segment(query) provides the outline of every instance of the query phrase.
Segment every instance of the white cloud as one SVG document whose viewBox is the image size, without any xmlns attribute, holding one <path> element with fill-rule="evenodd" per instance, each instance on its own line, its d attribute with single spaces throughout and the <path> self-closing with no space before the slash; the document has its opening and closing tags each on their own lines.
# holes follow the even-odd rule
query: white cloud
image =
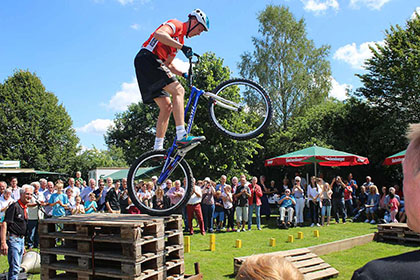
<svg viewBox="0 0 420 280">
<path fill-rule="evenodd" d="M 178 58 L 175 58 L 172 63 L 177 69 L 184 73 L 188 72 L 189 67 L 189 63 L 182 60 Z"/>
<path fill-rule="evenodd" d="M 338 0 L 301 0 L 304 5 L 304 9 L 307 11 L 313 12 L 316 14 L 320 14 L 324 12 L 328 9 L 331 8 L 335 10 L 339 10 L 339 5 L 337 1 Z"/>
<path fill-rule="evenodd" d="M 416 17 L 416 11 L 420 16 L 420 7 L 417 7 L 415 11 L 415 13 L 414 11 L 410 18 L 412 20 L 414 20 Z"/>
<path fill-rule="evenodd" d="M 114 124 L 113 120 L 107 119 L 96 119 L 81 127 L 77 128 L 76 129 L 77 132 L 89 133 L 98 134 L 104 134 L 110 126 L 113 126 Z"/>
<path fill-rule="evenodd" d="M 141 97 L 137 82 L 137 81 L 134 77 L 131 83 L 124 82 L 121 87 L 121 90 L 115 93 L 115 94 L 108 103 L 109 104 L 102 104 L 105 106 L 115 111 L 125 111 L 129 105 L 133 103 L 137 103 L 141 101 Z"/>
<path fill-rule="evenodd" d="M 331 97 L 333 97 L 341 101 L 347 99 L 347 94 L 346 96 L 347 91 L 352 89 L 353 88 L 352 85 L 348 84 L 339 84 L 332 76 L 331 78 L 331 89 L 329 95 Z"/>
<path fill-rule="evenodd" d="M 390 0 L 350 0 L 350 6 L 354 8 L 359 8 L 359 4 L 366 5 L 368 8 L 376 10 L 380 10 L 385 3 L 392 1 Z"/>
<path fill-rule="evenodd" d="M 129 28 L 135 29 L 133 30 L 137 30 L 141 27 L 140 26 L 139 24 L 133 24 L 129 26 L 131 27 Z"/>
<path fill-rule="evenodd" d="M 369 46 L 375 47 L 375 43 L 377 43 L 382 46 L 384 45 L 384 41 L 377 42 L 369 42 L 362 43 L 358 48 L 355 43 L 351 43 L 339 48 L 334 54 L 333 59 L 341 60 L 349 64 L 356 69 L 363 69 L 363 65 L 366 59 L 372 58 L 372 53 L 369 48 Z"/>
</svg>

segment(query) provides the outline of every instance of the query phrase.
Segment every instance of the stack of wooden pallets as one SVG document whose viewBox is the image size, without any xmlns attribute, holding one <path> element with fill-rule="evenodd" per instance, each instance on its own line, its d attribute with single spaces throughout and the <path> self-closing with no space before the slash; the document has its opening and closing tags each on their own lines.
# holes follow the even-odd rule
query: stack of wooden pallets
<svg viewBox="0 0 420 280">
<path fill-rule="evenodd" d="M 267 255 L 273 255 L 283 257 L 291 262 L 304 276 L 305 280 L 323 279 L 335 277 L 340 273 L 338 271 L 325 262 L 314 253 L 312 253 L 308 248 L 303 248 L 301 249 L 296 249 L 292 250 L 275 252 L 271 253 L 267 253 Z M 240 267 L 247 257 L 240 257 L 234 259 L 234 272 L 236 275 Z"/>
<path fill-rule="evenodd" d="M 420 234 L 413 231 L 409 229 L 406 223 L 392 223 L 388 224 L 378 224 L 377 241 L 396 241 L 402 243 L 407 242 L 411 242 L 420 243 Z"/>
<path fill-rule="evenodd" d="M 40 221 L 39 229 L 40 237 L 41 271 L 41 279 L 77 279 L 82 280 L 105 279 L 151 279 L 182 279 L 185 272 L 182 227 L 182 218 L 179 214 L 167 217 L 151 217 L 144 215 L 122 215 L 97 213 L 97 214 L 78 215 L 54 219 L 48 219 Z"/>
</svg>

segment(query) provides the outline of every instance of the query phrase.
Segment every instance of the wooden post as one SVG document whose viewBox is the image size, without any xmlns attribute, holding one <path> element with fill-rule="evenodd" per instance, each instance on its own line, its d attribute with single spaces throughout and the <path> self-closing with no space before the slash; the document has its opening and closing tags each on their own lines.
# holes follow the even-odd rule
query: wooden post
<svg viewBox="0 0 420 280">
<path fill-rule="evenodd" d="M 270 238 L 270 243 L 269 243 L 271 247 L 275 247 L 276 245 L 276 239 L 274 238 Z"/>
<path fill-rule="evenodd" d="M 296 238 L 300 239 L 303 239 L 304 237 L 303 232 L 298 232 L 298 237 Z"/>
<path fill-rule="evenodd" d="M 289 243 L 293 243 L 294 242 L 294 238 L 293 235 L 289 235 L 288 237 L 288 241 Z"/>
<path fill-rule="evenodd" d="M 216 245 L 216 238 L 215 234 L 210 234 L 210 251 L 215 251 Z"/>
<path fill-rule="evenodd" d="M 184 236 L 184 249 L 185 253 L 190 253 L 191 251 L 191 240 L 190 236 Z"/>
<path fill-rule="evenodd" d="M 236 242 L 236 248 L 242 248 L 242 241 L 239 239 L 237 239 Z"/>
<path fill-rule="evenodd" d="M 314 233 L 314 237 L 315 237 L 319 238 L 320 234 L 319 235 L 319 230 L 315 230 Z"/>
</svg>

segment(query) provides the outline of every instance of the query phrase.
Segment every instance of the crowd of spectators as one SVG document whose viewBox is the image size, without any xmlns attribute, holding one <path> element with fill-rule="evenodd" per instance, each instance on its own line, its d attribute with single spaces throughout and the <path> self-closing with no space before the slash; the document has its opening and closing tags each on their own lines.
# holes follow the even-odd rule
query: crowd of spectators
<svg viewBox="0 0 420 280">
<path fill-rule="evenodd" d="M 330 183 L 321 178 L 311 177 L 309 183 L 297 173 L 292 181 L 285 177 L 280 185 L 273 181 L 267 184 L 265 176 L 247 178 L 244 174 L 231 178 L 229 183 L 227 176 L 223 175 L 219 180 L 211 180 L 208 176 L 203 180 L 192 181 L 193 186 L 192 195 L 182 211 L 186 232 L 194 234 L 194 226 L 198 226 L 203 236 L 206 232 L 223 231 L 250 231 L 255 221 L 257 231 L 262 229 L 261 214 L 269 221 L 271 214 L 278 215 L 277 224 L 280 228 L 309 225 L 314 226 L 328 226 L 333 219 L 338 224 L 340 216 L 344 224 L 350 217 L 353 222 L 382 223 L 405 221 L 404 203 L 401 189 L 396 185 L 390 188 L 383 186 L 380 193 L 370 177 L 366 176 L 366 181 L 359 186 L 350 173 L 345 181 L 339 176 L 334 177 Z M 29 248 L 38 248 L 38 223 L 40 219 L 98 212 L 136 214 L 140 213 L 139 209 L 133 204 L 128 194 L 126 178 L 115 182 L 110 178 L 95 180 L 91 179 L 86 183 L 77 171 L 75 178 L 69 178 L 67 184 L 60 180 L 54 182 L 43 179 L 31 183 L 33 190 L 33 197 L 28 206 L 28 221 L 27 244 Z M 155 209 L 165 209 L 179 202 L 185 194 L 185 182 L 168 180 L 160 187 L 156 187 L 157 178 L 153 176 L 149 182 L 137 182 L 136 189 L 139 200 L 146 206 Z M 11 204 L 19 199 L 18 179 L 14 176 L 9 183 L 0 180 L 0 219 L 4 219 L 4 213 Z M 195 217 L 197 223 L 192 223 Z"/>
</svg>

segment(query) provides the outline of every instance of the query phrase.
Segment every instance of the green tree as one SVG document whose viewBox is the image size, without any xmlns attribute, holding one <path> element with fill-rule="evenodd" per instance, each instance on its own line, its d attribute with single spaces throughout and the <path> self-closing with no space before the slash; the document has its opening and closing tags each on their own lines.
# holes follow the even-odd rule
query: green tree
<svg viewBox="0 0 420 280">
<path fill-rule="evenodd" d="M 252 53 L 247 52 L 242 55 L 239 65 L 241 75 L 248 78 L 257 80 L 268 92 L 272 100 L 274 111 L 272 130 L 287 129 L 291 119 L 300 113 L 304 108 L 323 101 L 328 95 L 330 87 L 330 78 L 331 74 L 330 65 L 327 59 L 330 47 L 325 45 L 316 48 L 314 42 L 307 38 L 306 27 L 304 19 L 296 20 L 287 7 L 268 5 L 263 11 L 258 14 L 260 36 L 251 38 L 255 49 Z"/>
<path fill-rule="evenodd" d="M 99 167 L 125 167 L 128 165 L 124 159 L 123 149 L 116 147 L 112 145 L 108 145 L 108 150 L 100 150 L 96 148 L 86 150 L 81 153 L 76 157 L 74 166 L 71 174 L 75 174 L 76 171 L 82 171 L 82 178 L 87 178 L 89 171 Z"/>
<path fill-rule="evenodd" d="M 52 93 L 47 91 L 38 77 L 34 74 L 27 71 L 19 70 L 14 73 L 14 75 L 5 80 L 4 84 L 0 84 L 0 158 L 6 160 L 21 160 L 21 167 L 30 167 L 49 171 L 68 172 L 75 159 L 78 150 L 77 146 L 79 141 L 72 126 L 72 121 L 62 104 L 58 104 L 58 98 Z"/>
<path fill-rule="evenodd" d="M 383 113 L 383 118 L 396 117 L 395 121 L 403 128 L 410 122 L 420 122 L 420 19 L 417 13 L 416 17 L 407 21 L 405 28 L 398 25 L 394 26 L 385 31 L 385 42 L 384 46 L 376 44 L 376 48 L 370 48 L 374 55 L 365 62 L 367 73 L 358 76 L 364 85 L 356 91 L 358 94 L 364 97 L 374 106 L 380 108 Z M 402 128 L 400 133 L 405 133 Z"/>
<path fill-rule="evenodd" d="M 206 135 L 206 140 L 204 143 L 188 153 L 186 158 L 193 170 L 194 175 L 198 178 L 203 178 L 209 176 L 216 178 L 223 174 L 230 176 L 238 176 L 239 173 L 246 173 L 246 166 L 252 163 L 252 158 L 261 147 L 258 143 L 256 139 L 245 141 L 238 141 L 232 140 L 221 135 L 210 123 L 208 111 L 208 101 L 203 97 L 199 102 L 194 121 L 192 132 L 193 135 Z M 152 148 L 155 135 L 155 128 L 158 111 L 156 107 L 140 103 L 138 104 L 132 104 L 127 111 L 117 115 L 115 121 L 115 127 L 108 130 L 105 140 L 108 145 L 112 144 L 123 149 L 128 163 L 133 162 L 135 158 Z M 229 69 L 223 65 L 223 60 L 210 53 L 206 53 L 201 58 L 200 62 L 194 69 L 194 84 L 196 87 L 206 91 L 211 91 L 221 82 L 228 79 L 230 75 Z M 172 117 L 166 136 L 167 141 L 172 141 L 174 137 L 175 128 Z M 181 82 L 186 89 L 186 102 L 189 95 L 189 90 L 185 80 L 181 78 Z M 166 147 L 172 144 L 172 142 L 166 142 Z"/>
</svg>

